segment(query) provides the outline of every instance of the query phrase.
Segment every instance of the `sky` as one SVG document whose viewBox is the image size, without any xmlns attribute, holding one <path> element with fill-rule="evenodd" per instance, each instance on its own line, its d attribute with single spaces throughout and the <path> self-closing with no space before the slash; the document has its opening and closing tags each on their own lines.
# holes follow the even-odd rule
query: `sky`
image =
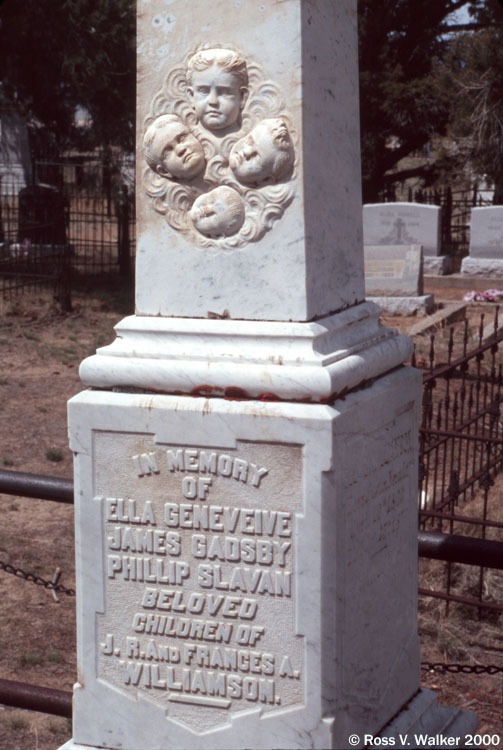
<svg viewBox="0 0 503 750">
<path fill-rule="evenodd" d="M 448 17 L 449 21 L 451 18 L 458 23 L 467 23 L 472 20 L 469 15 L 467 6 L 466 6 L 452 14 L 452 16 Z"/>
</svg>

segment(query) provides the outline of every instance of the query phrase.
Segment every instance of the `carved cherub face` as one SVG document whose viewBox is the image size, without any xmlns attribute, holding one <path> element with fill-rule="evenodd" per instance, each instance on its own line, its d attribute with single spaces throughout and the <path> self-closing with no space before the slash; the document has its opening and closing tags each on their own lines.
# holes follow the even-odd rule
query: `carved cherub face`
<svg viewBox="0 0 503 750">
<path fill-rule="evenodd" d="M 211 131 L 222 131 L 236 124 L 243 108 L 248 94 L 246 65 L 243 59 L 233 51 L 222 49 L 211 49 L 198 52 L 189 61 L 187 72 L 188 85 L 187 92 L 199 123 Z"/>
<path fill-rule="evenodd" d="M 194 203 L 190 212 L 190 217 L 196 229 L 202 234 L 208 237 L 214 238 L 227 237 L 237 233 L 243 224 L 245 216 L 244 205 L 238 193 L 230 187 L 220 186 L 198 197 Z"/>
<path fill-rule="evenodd" d="M 248 135 L 238 141 L 232 148 L 229 158 L 229 164 L 239 181 L 245 184 L 252 184 L 259 185 L 269 182 L 276 182 L 288 172 L 294 162 L 294 149 L 288 129 L 284 121 L 280 118 L 271 118 L 259 122 Z"/>
<path fill-rule="evenodd" d="M 197 139 L 176 115 L 163 115 L 155 120 L 146 133 L 144 140 L 144 153 L 149 166 L 161 176 L 170 179 L 192 179 L 204 170 L 206 163 L 203 148 Z"/>
</svg>

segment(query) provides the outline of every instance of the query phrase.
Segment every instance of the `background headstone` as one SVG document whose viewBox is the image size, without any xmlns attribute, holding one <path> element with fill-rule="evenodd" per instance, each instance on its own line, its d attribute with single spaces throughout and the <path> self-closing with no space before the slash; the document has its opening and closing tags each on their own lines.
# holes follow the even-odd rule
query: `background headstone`
<svg viewBox="0 0 503 750">
<path fill-rule="evenodd" d="M 398 203 L 368 204 L 363 206 L 363 229 L 365 246 L 421 245 L 423 247 L 424 273 L 446 273 L 448 266 L 447 257 L 441 255 L 441 227 L 440 223 L 441 207 L 416 203 L 396 202 Z"/>
<path fill-rule="evenodd" d="M 471 212 L 470 229 L 470 241 L 469 256 L 463 259 L 461 271 L 464 275 L 503 278 L 503 206 L 492 206 L 490 207 L 473 208 Z"/>
<path fill-rule="evenodd" d="M 22 243 L 28 241 L 33 244 L 58 245 L 65 245 L 67 240 L 66 232 L 67 226 L 67 205 L 64 195 L 54 186 L 39 184 L 33 184 L 20 190 L 19 195 L 18 241 Z"/>
<path fill-rule="evenodd" d="M 470 257 L 477 258 L 494 258 L 499 260 L 503 260 L 503 206 L 492 206 L 494 207 L 473 208 L 471 213 L 470 232 Z"/>
<path fill-rule="evenodd" d="M 430 313 L 434 307 L 434 300 L 433 295 L 423 295 L 423 257 L 421 245 L 372 246 L 366 245 L 364 249 L 366 293 L 368 299 L 378 304 L 386 313 L 394 315 L 424 315 Z"/>
<path fill-rule="evenodd" d="M 418 296 L 423 294 L 422 248 L 418 245 L 390 246 L 372 246 L 366 245 L 364 253 L 366 292 L 367 296 Z"/>
</svg>

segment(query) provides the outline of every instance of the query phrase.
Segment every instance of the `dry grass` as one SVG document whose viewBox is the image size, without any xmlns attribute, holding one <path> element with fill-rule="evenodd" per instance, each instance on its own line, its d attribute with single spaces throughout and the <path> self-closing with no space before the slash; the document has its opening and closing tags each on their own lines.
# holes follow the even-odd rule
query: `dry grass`
<svg viewBox="0 0 503 750">
<path fill-rule="evenodd" d="M 92 296 L 75 295 L 73 313 L 63 316 L 54 307 L 49 293 L 0 301 L 0 427 L 2 438 L 0 445 L 0 468 L 44 474 L 72 477 L 72 456 L 67 444 L 66 423 L 66 401 L 83 388 L 78 375 L 78 365 L 82 359 L 113 339 L 113 325 L 122 317 L 111 295 Z M 75 599 L 61 594 L 57 604 L 48 590 L 0 571 L 0 597 L 2 604 L 0 623 L 0 673 L 3 678 L 71 691 L 76 676 L 75 651 Z M 0 509 L 4 517 L 0 529 L 0 559 L 24 570 L 51 579 L 57 566 L 63 571 L 62 584 L 74 588 L 74 558 L 73 507 L 55 503 L 0 495 Z M 57 750 L 72 734 L 67 720 L 42 714 L 6 708 L 0 711 L 0 749 L 5 750 Z"/>
</svg>

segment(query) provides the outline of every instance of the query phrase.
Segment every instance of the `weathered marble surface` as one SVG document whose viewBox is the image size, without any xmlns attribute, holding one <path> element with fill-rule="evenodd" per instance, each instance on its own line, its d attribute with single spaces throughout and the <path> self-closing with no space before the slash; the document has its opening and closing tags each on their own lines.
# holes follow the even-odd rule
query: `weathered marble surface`
<svg viewBox="0 0 503 750">
<path fill-rule="evenodd" d="M 210 5 L 204 0 L 174 0 L 167 5 L 163 0 L 139 1 L 138 10 L 137 186 L 137 314 L 147 316 L 209 317 L 213 314 L 240 319 L 307 321 L 364 300 L 359 159 L 356 5 L 352 0 L 316 3 L 218 0 Z M 196 53 L 213 58 L 204 48 L 234 51 L 245 64 L 248 78 L 202 62 L 190 63 Z M 179 157 L 162 158 L 162 146 L 181 150 L 180 137 L 191 147 Z M 157 140 L 148 130 L 164 114 L 172 117 Z M 204 92 L 217 90 L 220 83 L 229 89 L 211 102 Z M 231 192 L 220 193 L 218 203 L 212 191 L 225 184 Z M 280 151 L 284 156 L 283 166 L 275 166 Z M 197 142 L 204 152 L 204 165 Z"/>
<path fill-rule="evenodd" d="M 101 388 L 132 387 L 167 393 L 190 393 L 194 395 L 228 395 L 241 390 L 241 395 L 258 398 L 268 394 L 282 399 L 319 401 L 358 385 L 399 365 L 411 356 L 412 343 L 409 338 L 379 323 L 380 307 L 368 301 L 316 322 L 305 323 L 217 320 L 199 320 L 129 316 L 116 326 L 117 339 L 109 346 L 104 347 L 81 364 L 80 376 L 87 385 Z"/>
<path fill-rule="evenodd" d="M 243 748 L 344 748 L 351 732 L 377 732 L 416 691 L 419 683 L 419 652 L 416 623 L 416 555 L 414 546 L 402 542 L 416 535 L 417 426 L 419 372 L 404 367 L 339 401 L 333 406 L 256 402 L 87 391 L 69 401 L 71 445 L 76 457 L 77 598 L 79 683 L 75 690 L 73 748 L 83 745 L 128 750 Z M 218 660 L 226 648 L 241 650 L 241 666 L 221 668 Z M 213 509 L 209 529 L 195 525 L 195 507 Z M 188 640 L 177 627 L 199 627 Z M 222 623 L 220 641 L 214 636 L 217 623 Z M 221 606 L 211 615 L 209 606 Z"/>
<path fill-rule="evenodd" d="M 166 0 L 139 0 L 138 172 L 137 314 L 119 323 L 116 341 L 82 364 L 82 378 L 94 388 L 69 401 L 69 433 L 75 457 L 78 653 L 79 681 L 74 690 L 73 739 L 65 749 L 172 750 L 344 748 L 352 732 L 377 734 L 418 690 L 420 677 L 417 629 L 417 439 L 421 373 L 400 366 L 411 353 L 410 340 L 378 325 L 378 307 L 364 300 L 358 119 L 356 1 Z"/>
</svg>

